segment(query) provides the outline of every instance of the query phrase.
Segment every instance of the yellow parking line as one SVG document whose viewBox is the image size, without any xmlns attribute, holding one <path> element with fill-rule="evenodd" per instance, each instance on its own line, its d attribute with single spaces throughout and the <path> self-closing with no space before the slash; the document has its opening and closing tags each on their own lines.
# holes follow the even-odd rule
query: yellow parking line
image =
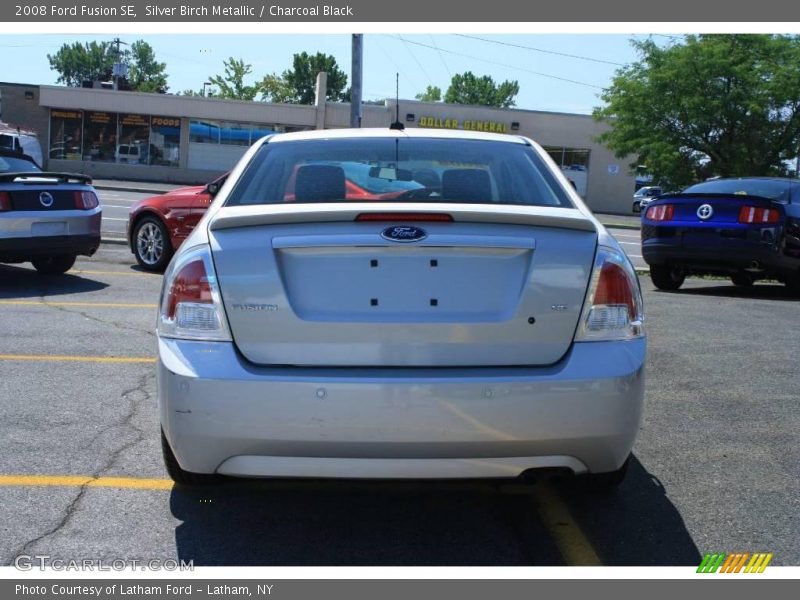
<svg viewBox="0 0 800 600">
<path fill-rule="evenodd" d="M 571 515 L 565 505 L 551 485 L 541 481 L 535 487 L 535 497 L 537 505 L 537 511 L 545 527 L 558 548 L 568 566 L 601 566 L 602 562 L 593 547 Z"/>
<path fill-rule="evenodd" d="M 168 479 L 115 477 L 67 476 L 35 475 L 0 475 L 0 486 L 16 486 L 21 487 L 44 486 L 75 487 L 85 486 L 90 487 L 98 487 L 155 490 L 167 490 L 173 488 L 173 482 Z"/>
<path fill-rule="evenodd" d="M 63 355 L 34 355 L 12 354 L 0 354 L 0 360 L 5 361 L 25 361 L 48 362 L 81 362 L 104 363 L 153 363 L 157 360 L 153 357 L 124 357 L 102 356 L 85 356 Z"/>
<path fill-rule="evenodd" d="M 146 303 L 117 303 L 95 302 L 50 301 L 24 300 L 0 300 L 0 305 L 38 306 L 71 307 L 86 307 L 109 308 L 157 308 L 158 304 Z"/>
<path fill-rule="evenodd" d="M 160 277 L 161 273 L 152 273 L 140 271 L 119 271 L 97 270 L 92 270 L 75 269 L 68 271 L 68 274 L 77 274 L 100 275 L 112 275 L 135 276 L 149 276 L 153 277 L 156 276 Z"/>
</svg>

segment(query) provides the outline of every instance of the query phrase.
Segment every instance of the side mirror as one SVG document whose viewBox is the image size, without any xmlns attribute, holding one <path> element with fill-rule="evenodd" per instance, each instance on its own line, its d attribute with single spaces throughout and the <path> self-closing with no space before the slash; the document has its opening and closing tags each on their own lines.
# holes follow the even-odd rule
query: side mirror
<svg viewBox="0 0 800 600">
<path fill-rule="evenodd" d="M 220 187 L 220 185 L 216 182 L 212 182 L 208 184 L 207 183 L 206 190 L 207 192 L 210 196 L 215 197 L 219 191 Z"/>
</svg>

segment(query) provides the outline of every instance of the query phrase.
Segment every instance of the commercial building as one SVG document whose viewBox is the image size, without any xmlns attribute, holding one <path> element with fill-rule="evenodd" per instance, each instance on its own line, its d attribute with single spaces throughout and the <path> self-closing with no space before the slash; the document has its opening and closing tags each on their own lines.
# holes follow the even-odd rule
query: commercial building
<svg viewBox="0 0 800 600">
<path fill-rule="evenodd" d="M 277 132 L 350 127 L 350 104 L 325 102 L 326 74 L 321 73 L 317 81 L 317 99 L 314 105 L 278 104 L 224 100 L 213 98 L 124 92 L 100 89 L 0 83 L 0 120 L 38 132 L 44 152 L 46 169 L 83 172 L 95 177 L 182 183 L 202 183 L 231 168 L 256 139 Z M 387 99 L 382 105 L 362 104 L 362 127 L 388 127 L 398 116 L 405 127 L 450 128 L 524 135 L 533 138 L 548 151 L 592 209 L 600 212 L 629 213 L 636 179 L 629 172 L 628 161 L 617 159 L 612 152 L 594 140 L 608 126 L 587 115 L 400 100 Z"/>
</svg>

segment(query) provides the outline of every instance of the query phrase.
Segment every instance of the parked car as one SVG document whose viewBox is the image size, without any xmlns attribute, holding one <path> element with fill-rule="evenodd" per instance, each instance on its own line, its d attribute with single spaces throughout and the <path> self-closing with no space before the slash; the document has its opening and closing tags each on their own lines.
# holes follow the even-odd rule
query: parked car
<svg viewBox="0 0 800 600">
<path fill-rule="evenodd" d="M 89 176 L 69 173 L 43 172 L 32 158 L 14 151 L 0 149 L 0 262 L 7 263 L 31 262 L 38 271 L 47 274 L 62 274 L 72 267 L 78 255 L 94 255 L 100 243 L 101 207 Z"/>
<path fill-rule="evenodd" d="M 163 271 L 176 250 L 196 225 L 227 178 L 227 173 L 205 186 L 195 186 L 176 189 L 166 194 L 146 199 L 134 205 L 129 214 L 127 234 L 130 247 L 140 266 L 151 271 Z M 369 165 L 361 163 L 336 163 L 344 166 L 346 178 L 346 199 L 368 201 L 394 198 L 409 190 L 423 187 L 419 183 L 407 181 L 390 182 L 369 176 Z M 294 191 L 295 173 L 292 173 L 285 186 L 284 202 L 294 201 Z"/>
<path fill-rule="evenodd" d="M 633 196 L 633 204 L 632 209 L 634 213 L 639 213 L 645 209 L 649 202 L 663 193 L 661 186 L 645 186 L 636 191 Z"/>
<path fill-rule="evenodd" d="M 194 186 L 178 188 L 167 193 L 145 199 L 134 204 L 130 209 L 127 225 L 127 237 L 129 245 L 139 265 L 148 270 L 164 271 L 174 252 L 191 232 L 206 211 L 212 200 L 227 179 L 227 172 L 204 186 Z"/>
<path fill-rule="evenodd" d="M 642 219 L 642 256 L 649 265 L 652 281 L 661 290 L 678 290 L 689 274 L 709 274 L 730 276 L 735 285 L 750 286 L 759 279 L 775 278 L 800 291 L 800 180 L 790 179 L 749 177 L 716 179 L 691 186 L 679 193 L 663 195 L 649 205 Z"/>
<path fill-rule="evenodd" d="M 42 150 L 38 137 L 33 131 L 24 131 L 17 128 L 13 128 L 4 123 L 0 123 L 0 148 L 15 151 L 21 154 L 25 154 L 32 158 L 37 165 L 41 166 L 43 161 Z"/>
<path fill-rule="evenodd" d="M 608 486 L 622 481 L 642 410 L 646 342 L 639 282 L 625 253 L 581 201 L 559 169 L 552 169 L 544 149 L 524 137 L 450 130 L 359 129 L 281 134 L 257 142 L 243 157 L 197 227 L 177 251 L 164 276 L 158 320 L 158 394 L 164 461 L 173 480 L 187 484 L 214 481 L 213 476 L 377 478 L 514 478 L 538 469 L 560 469 Z M 381 178 L 391 198 L 363 201 L 347 200 L 346 166 L 355 162 L 370 165 L 369 176 Z M 432 186 L 405 186 L 423 175 Z M 293 177 L 291 200 L 286 186 Z"/>
</svg>

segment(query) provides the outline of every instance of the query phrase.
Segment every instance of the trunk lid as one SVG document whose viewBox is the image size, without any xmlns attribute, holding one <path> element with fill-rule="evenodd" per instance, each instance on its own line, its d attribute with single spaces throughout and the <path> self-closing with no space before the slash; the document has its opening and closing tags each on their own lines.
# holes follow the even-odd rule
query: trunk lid
<svg viewBox="0 0 800 600">
<path fill-rule="evenodd" d="M 598 237 L 593 222 L 574 209 L 519 207 L 437 207 L 428 203 L 421 207 L 410 204 L 391 207 L 392 220 L 356 222 L 357 214 L 381 212 L 372 204 L 234 207 L 222 208 L 211 221 L 209 233 L 216 271 L 233 339 L 240 352 L 252 363 L 327 366 L 461 366 L 546 365 L 558 361 L 570 347 L 584 300 Z M 424 239 L 400 243 L 382 234 L 396 226 L 423 229 Z M 401 215 L 418 212 L 450 214 L 454 222 L 406 222 Z"/>
</svg>

